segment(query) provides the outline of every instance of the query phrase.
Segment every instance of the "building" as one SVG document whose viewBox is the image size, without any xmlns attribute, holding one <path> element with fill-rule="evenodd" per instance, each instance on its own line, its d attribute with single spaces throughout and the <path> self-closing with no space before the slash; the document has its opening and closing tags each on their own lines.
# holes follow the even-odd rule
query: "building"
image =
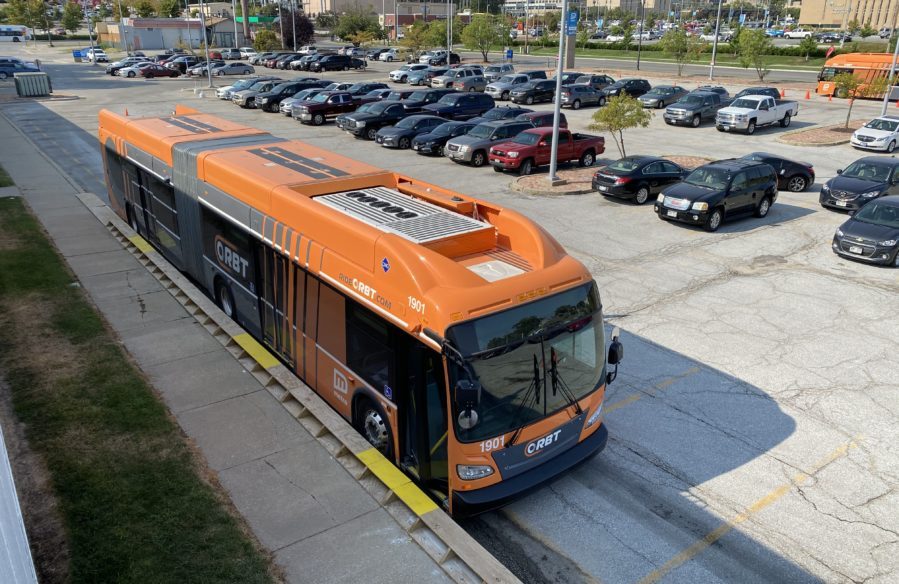
<svg viewBox="0 0 899 584">
<path fill-rule="evenodd" d="M 899 22 L 899 0 L 802 0 L 799 22 L 800 25 L 844 28 L 850 21 L 855 21 L 861 25 L 868 25 L 876 29 L 884 27 L 895 28 Z"/>
<path fill-rule="evenodd" d="M 203 41 L 202 26 L 200 18 L 126 18 L 122 28 L 118 21 L 113 22 L 99 23 L 97 28 L 99 40 L 120 46 L 129 50 L 159 50 L 177 47 L 199 48 Z M 210 17 L 205 19 L 206 31 L 205 38 L 211 47 L 237 47 L 245 44 L 240 26 L 236 27 L 240 38 L 235 43 L 235 29 L 234 22 L 231 18 Z"/>
</svg>

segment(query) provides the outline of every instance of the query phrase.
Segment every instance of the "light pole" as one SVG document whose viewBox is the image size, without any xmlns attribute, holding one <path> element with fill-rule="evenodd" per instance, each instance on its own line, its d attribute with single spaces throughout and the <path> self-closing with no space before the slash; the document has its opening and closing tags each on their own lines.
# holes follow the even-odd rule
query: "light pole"
<svg viewBox="0 0 899 584">
<path fill-rule="evenodd" d="M 636 64 L 636 68 L 639 72 L 640 68 L 640 65 L 642 49 L 642 37 L 645 24 L 645 0 L 641 0 L 641 8 L 640 21 L 638 29 L 639 33 L 638 42 L 638 51 Z"/>
<path fill-rule="evenodd" d="M 899 37 L 897 37 L 894 49 L 891 67 L 887 74 L 887 85 L 882 105 L 881 116 L 886 115 L 888 105 L 891 91 L 894 80 L 897 63 L 897 58 L 899 58 Z M 899 12 L 894 19 L 894 25 L 890 39 L 897 34 L 896 25 L 899 18 Z"/>
<path fill-rule="evenodd" d="M 232 16 L 234 27 L 234 44 L 235 48 L 239 48 L 240 45 L 239 40 L 237 22 L 236 17 L 237 19 L 235 0 L 231 0 L 232 6 Z M 246 15 L 243 16 L 246 17 Z"/>
<path fill-rule="evenodd" d="M 395 39 L 399 44 L 398 29 L 398 19 L 397 0 L 394 0 L 394 31 Z"/>
<path fill-rule="evenodd" d="M 126 53 L 129 53 L 128 46 L 127 37 L 125 32 L 124 21 L 124 14 L 122 6 L 121 0 L 118 0 L 118 4 L 120 12 L 120 34 Z"/>
<path fill-rule="evenodd" d="M 713 49 L 710 66 L 709 80 L 712 81 L 714 77 L 715 64 L 719 34 L 720 21 L 722 6 L 722 0 L 718 0 L 717 14 L 714 34 Z"/>
<path fill-rule="evenodd" d="M 296 27 L 295 22 L 296 2 L 297 1 L 293 0 L 291 7 L 291 30 L 293 41 L 293 49 L 295 53 L 297 50 Z"/>
<path fill-rule="evenodd" d="M 283 10 L 283 6 L 280 0 L 278 0 L 278 10 L 279 18 L 278 18 L 280 26 L 281 40 L 281 45 L 282 49 L 286 49 L 284 42 Z"/>
<path fill-rule="evenodd" d="M 568 0 L 563 0 L 562 7 L 562 26 L 560 31 L 558 61 L 557 59 L 556 83 L 554 103 L 553 130 L 551 148 L 551 157 L 549 173 L 549 181 L 552 186 L 558 186 L 565 182 L 557 176 L 557 155 L 559 139 L 559 133 L 561 106 L 562 75 L 563 71 L 563 58 L 565 54 L 565 48 L 568 32 Z"/>
<path fill-rule="evenodd" d="M 201 29 L 201 37 L 204 49 L 205 55 L 206 70 L 208 79 L 208 87 L 213 89 L 209 52 L 207 32 L 205 24 L 205 13 L 203 4 L 203 0 L 200 0 L 199 4 L 200 8 L 199 13 L 200 13 Z"/>
</svg>

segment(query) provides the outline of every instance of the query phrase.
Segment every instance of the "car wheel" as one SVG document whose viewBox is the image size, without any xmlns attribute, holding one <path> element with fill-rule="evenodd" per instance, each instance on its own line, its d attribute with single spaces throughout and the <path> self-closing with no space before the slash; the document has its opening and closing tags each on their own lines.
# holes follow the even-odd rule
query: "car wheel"
<svg viewBox="0 0 899 584">
<path fill-rule="evenodd" d="M 127 76 L 128 78 L 132 78 L 136 75 L 134 71 L 129 71 L 127 74 Z"/>
<path fill-rule="evenodd" d="M 472 156 L 471 165 L 475 167 L 481 167 L 485 163 L 486 159 L 485 153 L 481 151 L 476 151 Z"/>
<path fill-rule="evenodd" d="M 586 150 L 581 156 L 579 160 L 579 166 L 584 167 L 589 167 L 593 165 L 595 161 L 595 155 L 593 150 Z"/>
<path fill-rule="evenodd" d="M 899 268 L 899 252 L 898 250 L 895 256 L 894 255 L 893 266 Z"/>
<path fill-rule="evenodd" d="M 692 120 L 692 127 L 696 128 L 700 126 L 701 124 L 701 116 L 699 115 L 695 115 Z"/>
<path fill-rule="evenodd" d="M 746 134 L 749 135 L 753 135 L 755 131 L 756 127 L 756 122 L 753 120 L 751 120 L 748 125 L 746 130 Z"/>
<path fill-rule="evenodd" d="M 437 151 L 437 155 L 441 157 L 442 157 L 445 155 L 444 148 L 443 146 L 439 146 Z"/>
<path fill-rule="evenodd" d="M 375 140 L 377 133 L 377 129 L 373 128 L 369 128 L 366 133 L 366 136 L 368 140 Z"/>
<path fill-rule="evenodd" d="M 476 90 L 477 89 L 473 86 L 468 89 L 468 92 L 475 92 Z"/>
<path fill-rule="evenodd" d="M 787 186 L 787 190 L 791 192 L 800 192 L 804 191 L 807 185 L 807 181 L 805 177 L 797 175 L 792 177 L 788 180 Z"/>
<path fill-rule="evenodd" d="M 723 214 L 720 208 L 717 208 L 712 211 L 704 226 L 705 230 L 710 232 L 714 232 L 718 230 L 722 222 L 723 218 Z"/>
<path fill-rule="evenodd" d="M 643 205 L 648 201 L 649 197 L 649 189 L 645 185 L 640 187 L 637 191 L 635 195 L 634 202 L 638 205 Z"/>
<path fill-rule="evenodd" d="M 605 106 L 607 101 L 605 97 L 604 96 L 599 98 L 599 106 L 601 107 Z"/>
<path fill-rule="evenodd" d="M 666 106 L 665 105 L 664 100 L 658 100 L 656 105 L 656 109 L 661 109 Z"/>
<path fill-rule="evenodd" d="M 531 159 L 526 159 L 520 164 L 518 172 L 519 176 L 526 176 L 531 174 L 533 166 Z"/>
<path fill-rule="evenodd" d="M 500 166 L 493 166 L 493 170 L 498 173 L 502 173 L 503 172 L 503 168 Z"/>
<path fill-rule="evenodd" d="M 224 74 L 225 73 L 221 71 L 217 71 L 216 74 L 216 76 L 223 76 Z"/>
<path fill-rule="evenodd" d="M 896 146 L 896 141 L 894 140 L 888 144 L 886 152 L 891 153 L 895 150 Z"/>
<path fill-rule="evenodd" d="M 572 104 L 572 108 L 575 110 L 579 110 L 581 108 L 581 104 L 580 100 L 575 100 Z"/>
<path fill-rule="evenodd" d="M 501 100 L 509 100 L 509 93 L 508 91 L 504 91 L 501 95 Z"/>
<path fill-rule="evenodd" d="M 4 72 L 0 72 L 0 80 L 5 80 L 8 78 L 8 74 Z"/>
<path fill-rule="evenodd" d="M 788 113 L 781 119 L 780 124 L 780 126 L 785 128 L 789 126 L 791 122 L 791 115 L 792 114 Z"/>
<path fill-rule="evenodd" d="M 398 145 L 399 149 L 408 149 L 410 146 L 410 139 L 407 137 L 401 137 L 398 142 Z"/>
<path fill-rule="evenodd" d="M 347 71 L 349 70 L 349 66 L 345 65 L 343 68 L 343 71 Z"/>
<path fill-rule="evenodd" d="M 408 81 L 408 77 L 404 75 L 400 78 L 399 82 L 401 83 L 405 83 Z"/>
<path fill-rule="evenodd" d="M 312 121 L 313 125 L 318 126 L 322 125 L 324 123 L 325 119 L 323 114 L 319 113 L 318 113 L 313 116 Z"/>
<path fill-rule="evenodd" d="M 389 460 L 393 460 L 393 451 L 391 435 L 388 418 L 374 402 L 367 398 L 363 398 L 358 406 L 354 424 L 361 435 L 376 449 Z"/>
<path fill-rule="evenodd" d="M 762 218 L 766 217 L 770 209 L 771 203 L 770 197 L 765 196 L 760 202 L 755 212 L 756 217 Z"/>
<path fill-rule="evenodd" d="M 528 96 L 525 101 L 526 104 L 529 105 L 533 105 L 534 103 L 534 99 L 532 96 Z"/>
</svg>

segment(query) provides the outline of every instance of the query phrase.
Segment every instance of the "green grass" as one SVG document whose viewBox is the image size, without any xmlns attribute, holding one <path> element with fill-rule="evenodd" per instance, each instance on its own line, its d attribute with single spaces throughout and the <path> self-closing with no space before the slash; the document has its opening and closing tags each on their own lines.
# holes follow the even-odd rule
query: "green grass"
<svg viewBox="0 0 899 584">
<path fill-rule="evenodd" d="M 13 186 L 14 183 L 9 175 L 1 165 L 0 168 L 0 188 L 5 187 Z"/>
<path fill-rule="evenodd" d="M 817 71 L 823 66 L 825 59 L 821 58 L 811 58 L 807 61 L 802 56 L 794 56 L 772 55 L 767 58 L 768 68 L 778 68 L 799 69 Z M 637 52 L 636 47 L 630 51 L 597 49 L 576 49 L 576 55 L 581 57 L 636 60 Z M 640 61 L 671 63 L 674 68 L 674 61 L 663 53 L 656 51 L 642 53 Z M 732 54 L 717 54 L 716 65 L 741 67 L 738 59 Z M 559 49 L 547 48 L 533 49 L 529 53 L 534 55 L 556 56 Z M 711 61 L 710 53 L 704 53 L 696 60 L 691 62 L 692 65 L 709 65 Z M 755 74 L 754 69 L 749 68 L 747 72 Z"/>
<path fill-rule="evenodd" d="M 19 198 L 0 199 L 0 365 L 10 386 L 15 413 L 25 425 L 28 444 L 45 460 L 67 532 L 70 556 L 70 582 L 164 583 L 213 582 L 263 583 L 272 581 L 268 560 L 247 535 L 208 482 L 167 410 L 128 359 L 78 287 L 71 286 L 73 278 Z"/>
</svg>

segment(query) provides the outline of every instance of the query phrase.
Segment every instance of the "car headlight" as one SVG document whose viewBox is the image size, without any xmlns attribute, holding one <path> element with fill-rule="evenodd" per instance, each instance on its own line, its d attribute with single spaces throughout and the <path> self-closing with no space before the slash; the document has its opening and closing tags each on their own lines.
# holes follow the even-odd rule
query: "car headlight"
<svg viewBox="0 0 899 584">
<path fill-rule="evenodd" d="M 261 98 L 260 101 L 264 104 L 269 102 L 269 98 Z"/>
<path fill-rule="evenodd" d="M 464 145 L 460 147 L 460 152 L 467 152 L 470 150 L 470 146 L 466 145 Z"/>
<path fill-rule="evenodd" d="M 494 473 L 494 469 L 488 465 L 457 465 L 457 473 L 461 480 L 475 480 L 487 477 Z"/>
<path fill-rule="evenodd" d="M 748 116 L 746 115 L 739 115 L 735 118 L 739 121 L 744 121 L 748 120 Z"/>
<path fill-rule="evenodd" d="M 357 121 L 356 123 L 356 127 L 363 128 L 366 126 L 366 122 L 364 121 Z"/>
<path fill-rule="evenodd" d="M 830 191 L 830 187 L 826 184 L 823 184 L 821 188 L 822 193 L 827 193 Z"/>
<path fill-rule="evenodd" d="M 862 194 L 861 197 L 866 198 L 871 198 L 876 197 L 880 195 L 880 191 L 876 190 L 865 193 Z"/>
<path fill-rule="evenodd" d="M 588 419 L 585 425 L 585 428 L 589 428 L 594 424 L 601 418 L 603 410 L 603 403 L 601 403 L 597 409 Z"/>
<path fill-rule="evenodd" d="M 878 245 L 886 247 L 892 247 L 896 245 L 897 244 L 897 240 L 893 239 L 892 240 L 888 240 L 880 241 Z"/>
<path fill-rule="evenodd" d="M 514 151 L 508 153 L 508 157 L 514 159 L 519 157 L 520 153 L 516 151 Z"/>
<path fill-rule="evenodd" d="M 841 237 L 845 236 L 844 235 L 844 234 L 839 228 L 836 232 L 836 236 Z"/>
<path fill-rule="evenodd" d="M 692 209 L 696 211 L 707 211 L 708 209 L 708 203 L 706 202 L 694 202 L 692 205 Z"/>
<path fill-rule="evenodd" d="M 657 202 L 660 203 L 664 203 L 665 199 L 665 195 L 660 193 L 657 197 Z"/>
</svg>

